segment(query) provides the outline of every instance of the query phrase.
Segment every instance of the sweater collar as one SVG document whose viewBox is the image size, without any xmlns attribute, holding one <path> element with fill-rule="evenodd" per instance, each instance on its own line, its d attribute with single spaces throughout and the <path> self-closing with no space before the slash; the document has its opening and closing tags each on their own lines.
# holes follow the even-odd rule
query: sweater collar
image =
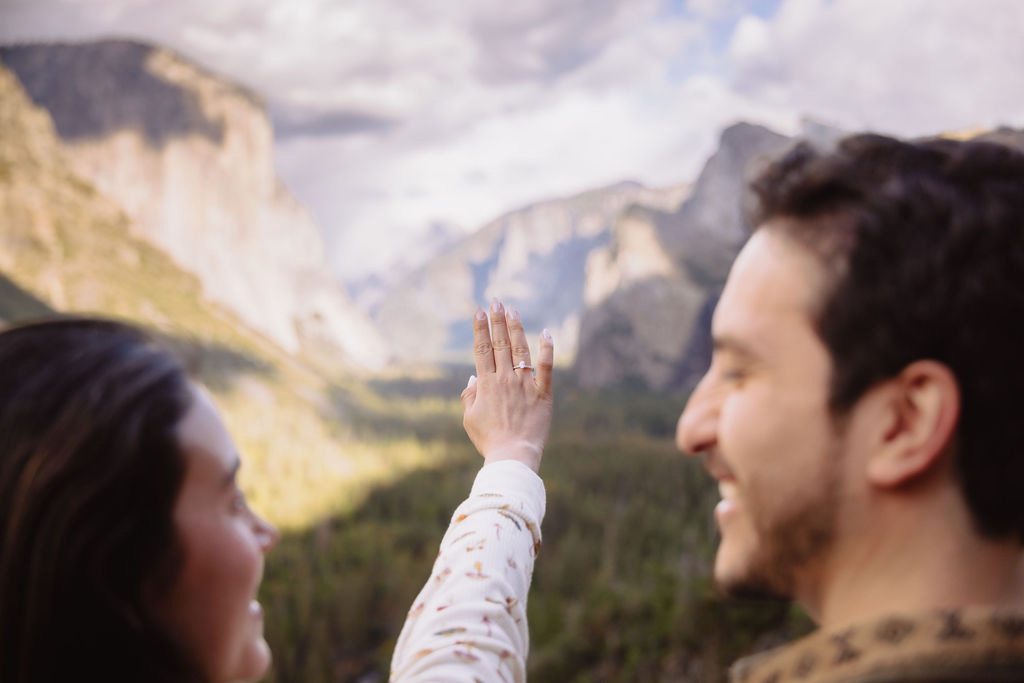
<svg viewBox="0 0 1024 683">
<path fill-rule="evenodd" d="M 977 672 L 998 672 L 1005 669 L 1008 676 L 1024 674 L 1024 611 L 1005 608 L 975 607 L 914 614 L 893 614 L 832 631 L 819 630 L 789 645 L 739 660 L 730 670 L 730 680 L 736 683 L 787 683 L 791 681 L 844 681 L 873 682 L 907 680 L 932 680 L 928 675 L 939 675 L 945 680 L 973 680 Z M 999 678 L 993 680 L 1021 680 L 1017 678 Z"/>
</svg>

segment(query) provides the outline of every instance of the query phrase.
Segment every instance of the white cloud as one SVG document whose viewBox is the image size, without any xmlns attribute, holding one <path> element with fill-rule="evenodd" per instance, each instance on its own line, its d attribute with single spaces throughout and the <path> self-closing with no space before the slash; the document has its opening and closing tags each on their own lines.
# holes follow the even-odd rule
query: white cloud
<svg viewBox="0 0 1024 683">
<path fill-rule="evenodd" d="M 415 2 L 371 0 L 0 0 L 0 39 L 132 35 L 164 43 L 266 95 L 286 136 L 278 141 L 278 163 L 284 179 L 322 221 L 336 266 L 346 279 L 390 263 L 414 235 L 436 220 L 470 229 L 516 205 L 627 178 L 660 185 L 691 179 L 711 150 L 719 129 L 744 118 L 793 133 L 802 114 L 853 128 L 873 128 L 907 135 L 999 123 L 1024 124 L 1024 3 L 1011 0 L 786 0 L 766 19 L 765 3 L 739 0 L 689 0 L 676 12 L 668 0 L 499 0 Z"/>
<path fill-rule="evenodd" d="M 742 13 L 744 4 L 743 0 L 687 0 L 685 7 L 686 11 L 695 16 L 705 19 L 716 20 Z"/>
<path fill-rule="evenodd" d="M 729 47 L 734 87 L 752 97 L 837 122 L 854 129 L 870 128 L 906 135 L 921 135 L 948 129 L 1024 123 L 1024 4 L 1014 0 L 993 0 L 989 2 L 906 0 L 897 3 L 886 0 L 785 0 L 774 18 L 766 21 L 749 15 L 739 22 Z"/>
</svg>

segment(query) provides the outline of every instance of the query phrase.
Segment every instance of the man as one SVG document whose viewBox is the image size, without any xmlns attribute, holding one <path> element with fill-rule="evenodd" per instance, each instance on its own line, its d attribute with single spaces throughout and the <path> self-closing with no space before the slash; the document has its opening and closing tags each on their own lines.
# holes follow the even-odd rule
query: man
<svg viewBox="0 0 1024 683">
<path fill-rule="evenodd" d="M 678 424 L 680 448 L 702 456 L 723 493 L 715 514 L 723 534 L 713 573 L 723 590 L 734 595 L 769 595 L 797 599 L 820 625 L 820 631 L 793 645 L 739 662 L 732 672 L 736 681 L 1024 681 L 1024 497 L 1016 495 L 1024 476 L 1024 424 L 1017 401 L 1024 384 L 1024 193 L 1024 155 L 1001 146 L 940 140 L 910 144 L 877 136 L 857 136 L 825 155 L 800 146 L 768 169 L 753 186 L 761 201 L 758 228 L 735 262 L 713 319 L 714 352 L 711 368 L 695 390 Z M 489 317 L 480 309 L 473 321 L 477 372 L 463 393 L 467 429 L 487 462 L 468 501 L 455 513 L 431 577 L 415 602 L 395 653 L 393 680 L 524 680 L 528 643 L 524 609 L 544 511 L 544 489 L 536 475 L 551 413 L 551 339 L 543 337 L 537 378 L 531 377 L 529 351 L 519 318 L 494 301 Z"/>
<path fill-rule="evenodd" d="M 1024 381 L 1024 155 L 1002 146 L 945 140 L 908 143 L 865 134 L 847 139 L 828 154 L 801 145 L 770 167 L 753 185 L 760 202 L 755 232 L 735 262 L 713 317 L 713 361 L 679 419 L 677 439 L 680 449 L 703 457 L 723 496 L 715 512 L 722 535 L 713 573 L 725 593 L 797 599 L 822 629 L 785 648 L 738 662 L 731 674 L 739 681 L 951 681 L 1024 680 L 1024 495 L 1024 421 L 1019 401 Z"/>
</svg>

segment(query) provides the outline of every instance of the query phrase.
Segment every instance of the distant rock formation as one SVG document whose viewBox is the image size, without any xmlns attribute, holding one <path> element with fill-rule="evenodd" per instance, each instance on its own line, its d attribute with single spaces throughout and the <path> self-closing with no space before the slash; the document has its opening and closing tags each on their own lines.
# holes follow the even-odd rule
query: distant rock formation
<svg viewBox="0 0 1024 683">
<path fill-rule="evenodd" d="M 104 41 L 84 44 L 28 45 L 0 48 L 0 60 L 15 73 L 34 102 L 50 112 L 71 168 L 126 211 L 136 234 L 163 248 L 176 262 L 199 277 L 204 295 L 224 304 L 287 351 L 368 367 L 380 367 L 388 358 L 387 346 L 368 318 L 351 303 L 328 269 L 320 232 L 310 216 L 276 177 L 272 160 L 272 128 L 260 99 L 249 91 L 213 75 L 169 50 L 128 41 Z"/>
<path fill-rule="evenodd" d="M 346 281 L 345 285 L 354 303 L 372 316 L 382 305 L 390 290 L 400 285 L 413 273 L 438 256 L 452 249 L 465 237 L 465 233 L 455 225 L 441 221 L 432 221 L 426 230 L 403 241 L 403 249 L 396 259 L 383 268 L 356 279 Z"/>
<path fill-rule="evenodd" d="M 616 215 L 633 204 L 672 210 L 688 192 L 685 185 L 655 191 L 629 181 L 568 198 L 539 202 L 499 217 L 418 268 L 389 289 L 374 312 L 374 320 L 391 341 L 398 357 L 408 362 L 452 361 L 467 362 L 472 344 L 471 316 L 476 305 L 486 305 L 492 297 L 500 297 L 507 305 L 520 310 L 526 328 L 534 333 L 547 326 L 557 339 L 556 352 L 563 358 L 571 358 L 575 351 L 580 316 L 584 307 L 585 267 L 591 251 L 608 243 Z"/>
<path fill-rule="evenodd" d="M 583 387 L 603 387 L 634 384 L 661 391 L 687 391 L 693 388 L 710 363 L 710 325 L 712 313 L 732 262 L 752 229 L 743 216 L 750 200 L 747 187 L 749 180 L 769 161 L 794 144 L 795 140 L 754 125 L 741 123 L 724 130 L 717 152 L 708 160 L 688 199 L 674 212 L 632 208 L 616 221 L 610 244 L 593 252 L 587 264 L 586 299 L 574 372 Z M 955 137 L 988 141 L 1024 149 L 1024 131 L 1002 128 L 987 132 L 977 131 Z M 825 147 L 834 144 L 845 134 L 840 130 L 806 120 L 800 138 Z"/>
<path fill-rule="evenodd" d="M 709 353 L 707 334 L 715 301 L 734 257 L 750 232 L 743 215 L 743 196 L 750 173 L 793 141 L 762 127 L 741 122 L 723 131 L 719 147 L 694 184 L 652 191 L 635 183 L 623 183 L 568 198 L 537 203 L 502 216 L 434 258 L 389 289 L 373 315 L 378 325 L 393 342 L 397 356 L 407 361 L 466 361 L 473 340 L 469 320 L 475 305 L 486 304 L 494 295 L 520 310 L 527 329 L 551 328 L 560 360 L 574 363 L 573 371 L 582 387 L 601 387 L 633 382 L 659 391 L 690 387 L 705 369 Z"/>
<path fill-rule="evenodd" d="M 974 138 L 976 140 L 996 143 L 1001 144 L 1024 151 L 1024 130 L 1015 129 L 1007 127 L 1001 127 L 994 130 L 981 133 Z"/>
<path fill-rule="evenodd" d="M 685 202 L 674 212 L 635 208 L 626 212 L 617 220 L 609 245 L 593 252 L 587 264 L 586 298 L 574 371 L 581 386 L 590 387 L 636 384 L 659 390 L 690 389 L 706 368 L 710 352 L 707 341 L 710 316 L 731 263 L 751 230 L 743 215 L 745 186 L 751 175 L 765 161 L 790 145 L 792 140 L 760 126 L 739 123 L 723 131 L 717 152 L 709 159 Z"/>
</svg>

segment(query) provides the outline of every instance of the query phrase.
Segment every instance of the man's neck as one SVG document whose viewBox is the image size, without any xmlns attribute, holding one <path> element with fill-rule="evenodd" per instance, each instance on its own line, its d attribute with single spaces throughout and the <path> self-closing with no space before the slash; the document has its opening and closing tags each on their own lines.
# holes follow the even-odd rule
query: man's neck
<svg viewBox="0 0 1024 683">
<path fill-rule="evenodd" d="M 891 613 L 910 613 L 938 609 L 986 605 L 1024 608 L 1024 553 L 1017 541 L 984 539 L 974 531 L 968 514 L 957 498 L 945 500 L 940 496 L 933 501 L 941 510 L 901 500 L 881 502 L 886 509 L 875 509 L 874 528 L 865 527 L 837 547 L 817 570 L 814 579 L 804 582 L 805 590 L 796 597 L 823 628 L 831 629 Z"/>
</svg>

